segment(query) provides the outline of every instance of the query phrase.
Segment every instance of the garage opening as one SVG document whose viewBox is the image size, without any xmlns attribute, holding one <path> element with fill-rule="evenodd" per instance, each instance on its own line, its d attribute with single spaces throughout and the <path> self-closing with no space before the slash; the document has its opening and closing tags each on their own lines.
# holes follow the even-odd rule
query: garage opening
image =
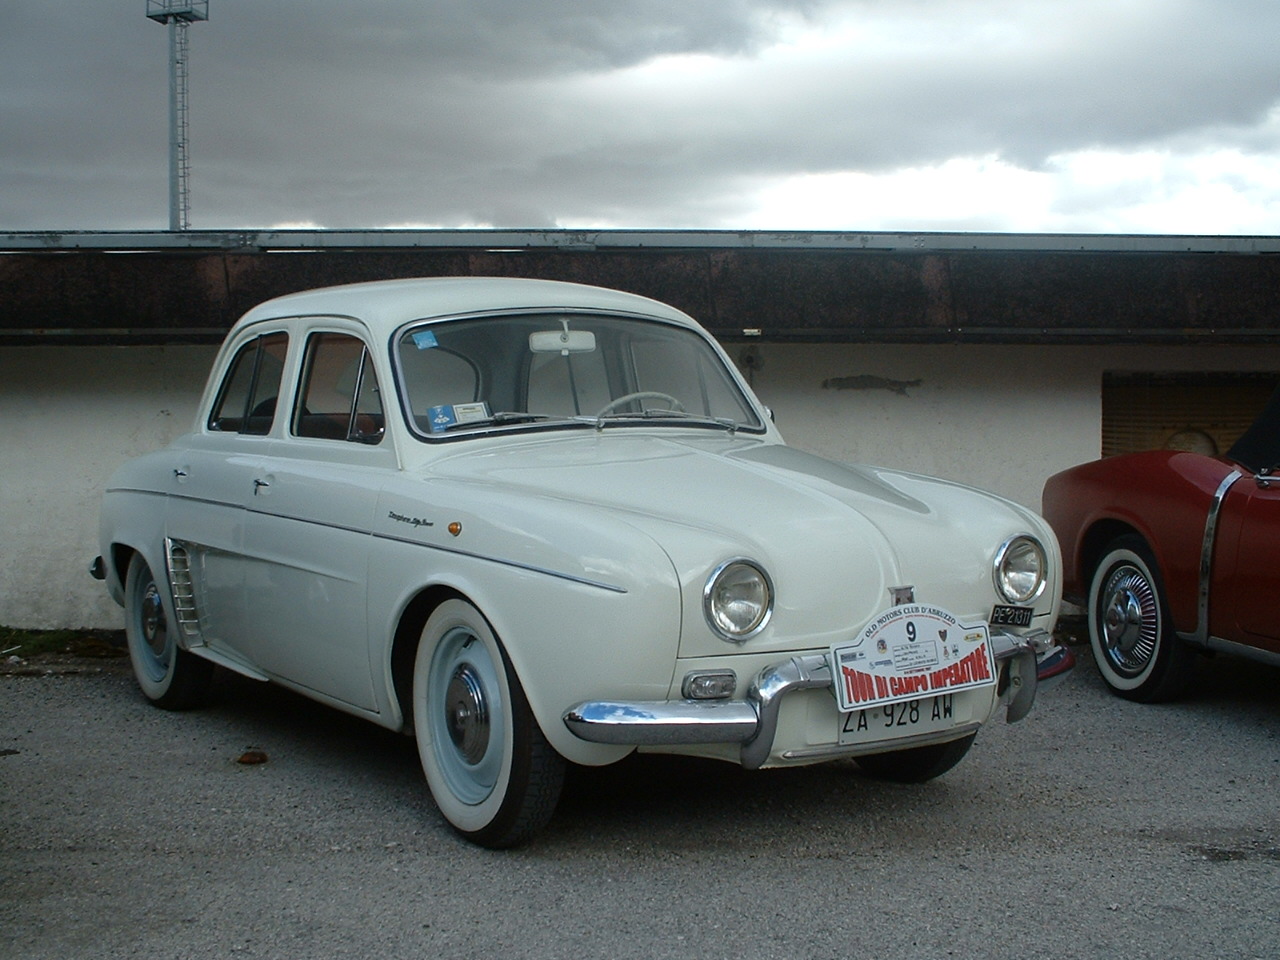
<svg viewBox="0 0 1280 960">
<path fill-rule="evenodd" d="M 1280 372 L 1244 373 L 1218 372 L 1108 372 L 1103 375 L 1102 404 L 1102 457 L 1151 449 L 1179 449 L 1214 456 L 1226 451 L 1250 425 L 1280 382 Z"/>
</svg>

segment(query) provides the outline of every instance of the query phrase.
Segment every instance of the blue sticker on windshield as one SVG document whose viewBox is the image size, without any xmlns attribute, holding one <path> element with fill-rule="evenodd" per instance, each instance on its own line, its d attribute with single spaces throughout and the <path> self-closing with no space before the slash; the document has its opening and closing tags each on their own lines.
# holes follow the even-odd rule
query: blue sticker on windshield
<svg viewBox="0 0 1280 960">
<path fill-rule="evenodd" d="M 419 350 L 423 350 L 437 347 L 438 343 L 434 331 L 416 331 L 411 334 L 412 339 Z"/>
<path fill-rule="evenodd" d="M 452 405 L 440 405 L 431 407 L 428 412 L 428 417 L 431 432 L 442 432 L 458 422 Z"/>
</svg>

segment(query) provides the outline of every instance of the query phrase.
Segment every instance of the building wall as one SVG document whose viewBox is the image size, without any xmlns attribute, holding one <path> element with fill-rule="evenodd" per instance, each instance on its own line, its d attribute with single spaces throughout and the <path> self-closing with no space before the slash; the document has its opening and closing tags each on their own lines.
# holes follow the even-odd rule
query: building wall
<svg viewBox="0 0 1280 960">
<path fill-rule="evenodd" d="M 88 565 L 97 553 L 97 508 L 106 479 L 120 462 L 164 444 L 189 429 L 215 348 L 182 346 L 154 347 L 7 347 L 0 351 L 0 420 L 6 436 L 0 450 L 0 530 L 0 624 L 17 627 L 122 627 L 123 617 L 101 583 L 88 576 Z"/>
<path fill-rule="evenodd" d="M 932 474 L 982 487 L 1037 508 L 1041 484 L 1051 473 L 1100 454 L 1101 379 L 1104 371 L 1280 370 L 1280 347 L 1197 347 L 931 346 L 735 343 L 728 346 L 792 445 L 838 460 L 866 462 Z M 119 462 L 166 443 L 189 429 L 215 347 L 156 346 L 152 347 L 10 347 L 0 350 L 0 419 L 6 438 L 0 449 L 0 624 L 17 627 L 121 627 L 121 612 L 86 570 L 97 551 L 97 506 L 104 483 Z"/>
</svg>

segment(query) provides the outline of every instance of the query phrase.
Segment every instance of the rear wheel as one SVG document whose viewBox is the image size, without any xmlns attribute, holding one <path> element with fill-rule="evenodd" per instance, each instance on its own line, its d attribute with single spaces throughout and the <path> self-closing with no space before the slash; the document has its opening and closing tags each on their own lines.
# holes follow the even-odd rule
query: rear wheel
<svg viewBox="0 0 1280 960">
<path fill-rule="evenodd" d="M 1176 635 L 1168 609 L 1163 582 L 1151 551 L 1141 537 L 1130 535 L 1116 539 L 1107 548 L 1094 573 L 1091 583 L 1088 611 L 1091 648 L 1101 676 L 1115 694 L 1134 701 L 1151 702 L 1172 699 L 1184 691 L 1194 664 L 1195 651 Z"/>
<path fill-rule="evenodd" d="M 164 709 L 181 710 L 201 705 L 206 699 L 213 672 L 213 664 L 178 647 L 162 601 L 161 587 L 141 554 L 134 554 L 127 570 L 125 589 L 126 638 L 135 677 L 140 688 L 152 703 Z"/>
<path fill-rule="evenodd" d="M 519 681 L 491 627 L 475 607 L 462 600 L 448 600 L 434 611 L 424 629 L 415 662 L 413 690 L 414 724 L 420 758 L 432 795 L 445 818 L 461 835 L 480 845 L 494 849 L 517 845 L 549 821 L 558 800 L 565 773 L 565 761 L 549 744 L 534 718 Z"/>
<path fill-rule="evenodd" d="M 855 762 L 864 773 L 877 779 L 905 783 L 922 783 L 944 774 L 961 761 L 969 751 L 977 734 L 970 734 L 963 738 L 943 743 L 856 757 Z"/>
</svg>

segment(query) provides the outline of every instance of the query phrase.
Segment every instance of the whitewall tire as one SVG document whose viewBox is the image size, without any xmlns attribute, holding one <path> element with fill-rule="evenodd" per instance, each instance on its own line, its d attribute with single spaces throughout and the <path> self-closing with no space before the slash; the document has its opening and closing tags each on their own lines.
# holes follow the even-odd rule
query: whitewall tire
<svg viewBox="0 0 1280 960">
<path fill-rule="evenodd" d="M 472 842 L 491 848 L 511 847 L 525 840 L 552 817 L 563 782 L 566 762 L 548 743 L 531 712 L 522 687 L 490 625 L 473 605 L 455 598 L 439 605 L 426 622 L 416 656 L 413 683 L 413 723 L 423 770 L 435 802 L 452 827 Z"/>
<path fill-rule="evenodd" d="M 179 648 L 162 600 L 163 585 L 156 579 L 141 553 L 134 553 L 127 570 L 125 586 L 125 621 L 127 644 L 136 681 L 144 694 L 153 704 L 164 709 L 181 710 L 201 705 L 206 699 L 214 668 L 212 663 Z"/>
<path fill-rule="evenodd" d="M 1092 576 L 1088 608 L 1090 644 L 1100 674 L 1112 691 L 1122 697 L 1142 703 L 1173 699 L 1186 688 L 1196 653 L 1186 642 L 1177 637 L 1168 608 L 1163 581 L 1151 552 L 1142 538 L 1132 535 L 1116 539 L 1106 549 Z"/>
</svg>

